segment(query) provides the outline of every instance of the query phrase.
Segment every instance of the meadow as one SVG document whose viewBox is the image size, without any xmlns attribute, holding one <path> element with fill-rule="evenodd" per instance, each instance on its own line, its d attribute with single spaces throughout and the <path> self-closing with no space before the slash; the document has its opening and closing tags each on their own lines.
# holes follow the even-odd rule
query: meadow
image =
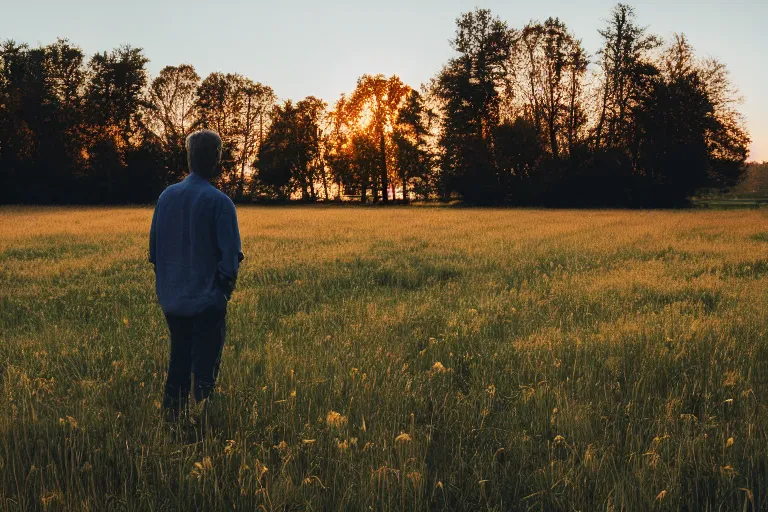
<svg viewBox="0 0 768 512">
<path fill-rule="evenodd" d="M 212 418 L 215 428 L 203 438 L 170 436 L 160 410 L 168 353 L 168 332 L 154 295 L 154 275 L 147 261 L 147 238 L 152 208 L 1 208 L 0 219 L 0 510 L 540 510 L 768 510 L 768 211 L 561 211 L 457 208 L 241 207 L 238 214 L 246 259 L 229 310 L 228 335 Z"/>
</svg>

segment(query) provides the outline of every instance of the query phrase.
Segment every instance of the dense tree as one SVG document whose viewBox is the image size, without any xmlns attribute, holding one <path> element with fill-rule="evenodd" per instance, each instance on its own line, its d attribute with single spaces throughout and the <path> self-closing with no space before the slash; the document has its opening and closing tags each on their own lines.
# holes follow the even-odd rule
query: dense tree
<svg viewBox="0 0 768 512">
<path fill-rule="evenodd" d="M 397 75 L 391 77 L 363 75 L 358 81 L 357 86 L 344 105 L 346 109 L 345 118 L 350 129 L 372 141 L 377 145 L 379 162 L 376 166 L 377 172 L 372 175 L 374 202 L 380 196 L 383 202 L 387 204 L 390 194 L 390 186 L 398 174 L 395 169 L 396 165 L 393 155 L 393 128 L 397 121 L 400 110 L 411 90 Z M 394 199 L 394 187 L 392 187 L 392 196 Z"/>
<path fill-rule="evenodd" d="M 520 80 L 518 85 L 520 97 L 524 99 L 523 111 L 526 118 L 531 120 L 543 139 L 547 141 L 551 155 L 555 158 L 560 158 L 563 146 L 568 155 L 580 140 L 582 129 L 587 121 L 582 101 L 583 84 L 587 68 L 586 53 L 579 42 L 559 19 L 548 18 L 543 24 L 531 23 L 522 30 L 517 48 Z"/>
<path fill-rule="evenodd" d="M 400 110 L 393 132 L 393 139 L 403 202 L 408 202 L 411 188 L 419 196 L 426 199 L 434 193 L 436 187 L 433 176 L 434 172 L 434 157 L 428 145 L 429 129 L 429 124 L 435 115 L 427 109 L 421 96 L 417 91 L 413 90 Z"/>
<path fill-rule="evenodd" d="M 239 175 L 237 179 L 238 185 L 236 198 L 243 199 L 245 191 L 244 187 L 247 179 L 246 170 L 254 160 L 265 136 L 265 130 L 268 126 L 268 114 L 276 101 L 277 97 L 271 88 L 260 83 L 256 83 L 246 78 L 240 83 L 239 94 L 243 97 L 241 110 L 239 114 L 241 118 L 239 136 L 241 140 L 241 145 L 239 151 Z"/>
<path fill-rule="evenodd" d="M 716 95 L 709 64 L 699 65 L 693 55 L 693 50 L 684 37 L 677 35 L 660 62 L 662 73 L 653 80 L 650 91 L 636 108 L 637 128 L 639 143 L 638 167 L 653 185 L 655 200 L 663 204 L 674 204 L 683 201 L 700 188 L 709 187 L 725 188 L 738 182 L 744 171 L 749 139 L 741 128 L 738 118 L 732 118 L 729 111 L 723 111 L 723 101 Z"/>
<path fill-rule="evenodd" d="M 714 130 L 708 133 L 707 140 L 710 157 L 712 185 L 716 188 L 725 189 L 735 186 L 744 178 L 746 171 L 745 163 L 748 156 L 748 150 L 751 140 L 745 126 L 744 119 L 738 109 L 742 99 L 731 82 L 727 67 L 716 59 L 710 58 L 699 64 L 697 71 L 713 108 L 713 115 L 716 122 Z"/>
<path fill-rule="evenodd" d="M 325 159 L 332 178 L 335 183 L 337 191 L 337 198 L 358 196 L 362 203 L 366 202 L 368 195 L 368 190 L 373 187 L 372 176 L 380 176 L 380 167 L 382 160 L 378 145 L 371 139 L 370 134 L 361 129 L 360 123 L 355 114 L 355 109 L 350 106 L 347 96 L 342 94 L 335 107 L 329 114 L 329 132 L 325 138 L 326 152 Z M 374 192 L 378 198 L 378 186 L 373 186 Z"/>
<path fill-rule="evenodd" d="M 213 73 L 204 79 L 199 88 L 196 109 L 200 127 L 212 129 L 219 133 L 223 143 L 222 172 L 220 184 L 225 191 L 236 199 L 243 199 L 245 195 L 245 186 L 250 165 L 254 160 L 268 125 L 268 115 L 277 98 L 271 88 L 238 74 Z"/>
<path fill-rule="evenodd" d="M 651 92 L 637 109 L 637 123 L 640 134 L 639 165 L 658 191 L 657 196 L 664 204 L 687 198 L 698 188 L 707 185 L 708 158 L 706 133 L 712 129 L 712 106 L 703 88 L 701 81 L 695 73 L 687 73 L 669 80 L 655 79 Z"/>
<path fill-rule="evenodd" d="M 42 49 L 32 52 L 24 45 L 18 45 L 12 41 L 6 41 L 2 48 L 2 77 L 0 81 L 0 162 L 2 169 L 3 186 L 1 192 L 6 202 L 24 202 L 37 199 L 31 194 L 30 185 L 35 178 L 31 175 L 36 166 L 38 132 L 42 127 L 35 121 L 43 118 L 42 111 L 49 102 L 50 94 L 46 94 L 44 81 L 41 76 L 44 68 L 41 61 Z M 39 170 L 44 174 L 46 170 Z"/>
<path fill-rule="evenodd" d="M 636 24 L 634 10 L 630 5 L 618 4 L 613 10 L 605 28 L 600 30 L 603 46 L 598 53 L 600 70 L 600 104 L 594 139 L 595 147 L 630 147 L 633 129 L 630 117 L 633 109 L 651 78 L 659 72 L 652 62 L 651 51 L 661 46 L 662 42 L 657 36 L 648 33 L 646 28 Z"/>
<path fill-rule="evenodd" d="M 542 196 L 542 190 L 534 190 L 542 185 L 543 181 L 538 173 L 545 151 L 539 131 L 534 122 L 523 117 L 519 117 L 513 121 L 506 121 L 496 128 L 493 159 L 499 171 L 500 181 L 500 188 L 506 194 L 504 199 L 517 204 L 533 203 Z"/>
<path fill-rule="evenodd" d="M 54 202 L 65 201 L 75 193 L 74 178 L 83 163 L 79 150 L 82 139 L 81 121 L 82 113 L 82 90 L 84 82 L 83 52 L 62 39 L 48 46 L 33 49 L 7 42 L 0 51 L 2 56 L 2 78 L 0 84 L 0 164 L 3 168 L 3 181 L 7 180 L 13 187 L 3 187 L 7 202 Z"/>
<path fill-rule="evenodd" d="M 186 168 L 186 158 L 185 139 L 193 130 L 197 122 L 195 108 L 200 78 L 191 64 L 178 66 L 167 66 L 161 70 L 158 76 L 153 79 L 149 88 L 146 120 L 148 129 L 157 139 L 162 148 L 165 161 L 165 167 L 169 172 L 168 180 L 178 179 Z"/>
<path fill-rule="evenodd" d="M 349 96 L 343 95 L 327 117 L 324 143 L 327 167 L 338 191 L 338 196 L 359 196 L 362 202 L 367 201 L 369 189 L 373 202 L 386 202 L 397 197 L 397 186 L 403 187 L 403 174 L 398 157 L 398 140 L 402 143 L 404 126 L 399 126 L 401 112 L 408 102 L 412 89 L 395 76 L 387 78 L 382 75 L 363 75 L 358 81 L 356 88 Z"/>
<path fill-rule="evenodd" d="M 256 186 L 262 185 L 267 188 L 267 193 L 282 201 L 287 200 L 290 196 L 292 191 L 289 187 L 298 163 L 297 153 L 300 151 L 296 134 L 297 110 L 289 99 L 284 105 L 274 106 L 271 125 L 264 141 L 259 150 L 257 163 Z"/>
<path fill-rule="evenodd" d="M 126 165 L 126 158 L 128 154 L 139 149 L 143 141 L 145 126 L 143 116 L 148 73 L 146 69 L 147 59 L 140 48 L 122 46 L 108 53 L 95 54 L 88 63 L 89 78 L 85 95 L 85 131 L 88 138 L 84 152 L 87 161 L 86 170 L 87 180 L 94 184 L 86 186 L 92 193 L 88 201 L 113 203 L 129 201 L 141 194 L 133 189 L 154 189 L 146 183 L 141 183 L 139 176 L 143 174 L 143 169 L 136 174 L 137 169 Z"/>
<path fill-rule="evenodd" d="M 326 107 L 325 103 L 313 97 L 309 97 L 295 104 L 287 100 L 282 106 L 274 106 L 270 128 L 259 151 L 257 181 L 271 189 L 276 198 L 285 200 L 295 191 L 300 192 L 303 201 L 317 200 L 315 185 L 322 178 L 323 168 L 320 127 L 320 119 Z"/>
<path fill-rule="evenodd" d="M 488 10 L 480 9 L 463 15 L 457 21 L 456 37 L 451 43 L 460 56 L 451 59 L 441 72 L 436 85 L 437 96 L 442 100 L 442 124 L 441 145 L 443 149 L 442 164 L 447 181 L 446 190 L 453 190 L 472 202 L 497 202 L 504 199 L 498 171 L 492 159 L 493 137 L 500 120 L 499 106 L 501 102 L 499 92 L 509 79 L 509 66 L 516 33 Z"/>
<path fill-rule="evenodd" d="M 351 171 L 356 180 L 352 182 L 352 190 L 360 193 L 361 203 L 366 203 L 369 188 L 374 202 L 378 201 L 379 185 L 379 178 L 385 170 L 384 161 L 381 156 L 381 150 L 378 140 L 372 137 L 370 133 L 360 132 L 352 134 L 349 142 Z"/>
<path fill-rule="evenodd" d="M 601 31 L 602 41 L 593 66 L 579 39 L 557 17 L 527 24 L 518 32 L 484 8 L 462 14 L 456 21 L 453 58 L 418 93 L 395 76 L 363 75 L 351 93 L 343 96 L 328 113 L 324 101 L 313 97 L 278 105 L 273 89 L 236 73 L 212 73 L 202 81 L 191 65 L 167 66 L 150 81 L 146 68 L 148 61 L 141 49 L 125 46 L 87 58 L 80 49 L 65 40 L 34 48 L 8 41 L 0 44 L 0 202 L 142 202 L 154 200 L 163 187 L 181 178 L 186 170 L 184 139 L 193 129 L 210 128 L 219 132 L 223 141 L 221 188 L 235 200 L 300 198 L 305 201 L 358 198 L 363 201 L 460 198 L 469 203 L 526 204 L 562 206 L 643 206 L 682 205 L 701 188 L 729 189 L 743 178 L 750 140 L 739 110 L 739 98 L 724 64 L 714 59 L 699 59 L 685 36 L 675 35 L 667 47 L 637 22 L 633 8 L 618 3 Z"/>
<path fill-rule="evenodd" d="M 313 96 L 309 96 L 297 104 L 299 122 L 296 133 L 301 144 L 303 157 L 299 175 L 303 190 L 309 192 L 309 198 L 313 201 L 317 200 L 316 185 L 322 185 L 325 200 L 329 197 L 327 174 L 325 158 L 325 139 L 322 133 L 322 126 L 325 121 L 327 104 L 323 101 Z M 307 199 L 307 195 L 304 192 L 302 198 Z"/>
<path fill-rule="evenodd" d="M 132 143 L 131 139 L 142 128 L 141 111 L 144 90 L 148 80 L 148 74 L 146 70 L 147 59 L 140 48 L 133 48 L 129 46 L 122 46 L 112 51 L 94 55 L 88 64 L 90 77 L 86 94 L 86 106 L 91 126 L 99 132 L 106 131 L 117 133 L 120 137 L 122 145 L 127 146 Z"/>
<path fill-rule="evenodd" d="M 330 176 L 334 183 L 337 192 L 336 200 L 341 201 L 345 192 L 345 185 L 352 188 L 355 180 L 353 173 L 351 146 L 349 142 L 349 122 L 346 115 L 346 97 L 343 93 L 332 110 L 327 115 L 327 132 L 324 137 L 325 159 Z"/>
</svg>

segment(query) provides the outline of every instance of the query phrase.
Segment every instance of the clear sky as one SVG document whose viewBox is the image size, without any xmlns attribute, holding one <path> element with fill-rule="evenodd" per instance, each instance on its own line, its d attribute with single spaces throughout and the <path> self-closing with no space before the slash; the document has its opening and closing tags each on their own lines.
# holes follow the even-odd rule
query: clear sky
<svg viewBox="0 0 768 512">
<path fill-rule="evenodd" d="M 145 49 L 153 76 L 164 66 L 190 62 L 202 77 L 213 71 L 238 72 L 273 87 L 280 98 L 300 99 L 311 94 L 333 103 L 342 92 L 351 91 L 362 73 L 397 74 L 415 88 L 435 74 L 452 54 L 448 41 L 454 34 L 454 20 L 460 13 L 479 7 L 489 8 L 513 27 L 551 16 L 559 16 L 593 54 L 600 46 L 598 33 L 615 2 L 611 0 L 389 0 L 383 1 L 355 0 L 130 0 L 0 0 L 0 39 L 13 39 L 33 44 L 47 44 L 63 36 L 82 47 L 88 55 L 127 43 Z M 768 0 L 624 0 L 635 7 L 639 22 L 666 39 L 678 31 L 686 34 L 700 56 L 713 56 L 725 62 L 745 100 L 742 106 L 753 141 L 751 159 L 768 161 L 768 40 L 765 32 L 768 19 Z"/>
</svg>

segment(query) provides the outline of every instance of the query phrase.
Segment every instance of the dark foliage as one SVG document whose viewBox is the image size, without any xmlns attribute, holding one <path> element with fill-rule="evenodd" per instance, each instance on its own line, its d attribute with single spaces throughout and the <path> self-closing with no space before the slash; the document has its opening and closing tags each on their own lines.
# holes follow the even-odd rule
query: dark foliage
<svg viewBox="0 0 768 512">
<path fill-rule="evenodd" d="M 237 74 L 213 73 L 202 79 L 189 64 L 166 67 L 151 81 L 146 70 L 148 60 L 141 49 L 126 46 L 87 57 L 66 40 L 35 48 L 9 41 L 0 44 L 0 203 L 149 203 L 167 186 L 181 179 L 186 171 L 185 138 L 201 127 L 217 130 L 224 141 L 218 186 L 237 201 L 308 201 L 354 199 L 364 202 L 459 199 L 471 204 L 571 207 L 679 207 L 702 189 L 727 190 L 737 186 L 745 174 L 749 141 L 724 64 L 697 58 L 684 36 L 676 34 L 669 45 L 637 23 L 632 7 L 618 3 L 600 31 L 602 46 L 591 56 L 561 20 L 532 21 L 518 31 L 483 8 L 459 16 L 452 45 L 456 54 L 420 93 L 393 76 L 363 75 L 350 95 L 342 97 L 329 112 L 325 103 L 313 97 L 277 105 L 273 89 Z M 597 72 L 594 84 L 586 82 L 590 64 Z"/>
</svg>

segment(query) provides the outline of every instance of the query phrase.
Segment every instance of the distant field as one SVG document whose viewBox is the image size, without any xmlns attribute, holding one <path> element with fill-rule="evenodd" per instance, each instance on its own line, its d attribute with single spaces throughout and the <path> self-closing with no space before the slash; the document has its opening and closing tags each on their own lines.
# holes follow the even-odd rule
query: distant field
<svg viewBox="0 0 768 512">
<path fill-rule="evenodd" d="M 764 197 L 752 197 L 740 198 L 724 196 L 723 197 L 705 198 L 697 198 L 692 201 L 694 207 L 701 208 L 706 208 L 715 210 L 736 209 L 753 209 L 768 208 L 768 196 Z"/>
<path fill-rule="evenodd" d="M 759 510 L 768 508 L 768 210 L 661 212 L 319 207 L 239 209 L 246 259 L 229 313 L 229 328 L 214 419 L 219 431 L 200 442 L 170 440 L 159 410 L 168 350 L 167 330 L 154 296 L 152 271 L 145 258 L 151 209 L 0 209 L 0 510 Z"/>
<path fill-rule="evenodd" d="M 729 195 L 740 197 L 757 197 L 768 198 L 768 162 L 759 163 L 754 163 L 749 165 L 745 176 L 742 182 L 730 191 Z"/>
<path fill-rule="evenodd" d="M 753 163 L 748 165 L 747 171 L 741 183 L 723 194 L 699 197 L 694 199 L 693 203 L 695 207 L 720 210 L 727 209 L 751 209 L 768 208 L 768 163 Z"/>
</svg>

